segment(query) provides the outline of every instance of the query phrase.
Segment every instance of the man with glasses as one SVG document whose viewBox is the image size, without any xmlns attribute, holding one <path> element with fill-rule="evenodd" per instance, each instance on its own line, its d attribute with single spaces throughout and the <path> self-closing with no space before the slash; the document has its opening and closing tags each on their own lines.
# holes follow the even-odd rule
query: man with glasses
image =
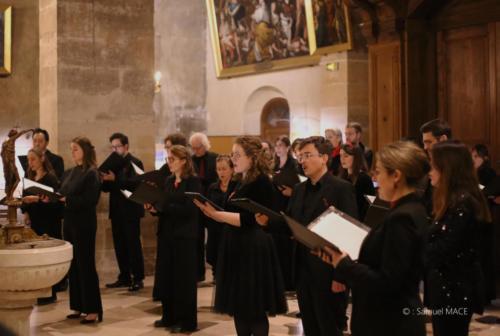
<svg viewBox="0 0 500 336">
<path fill-rule="evenodd" d="M 195 170 L 202 183 L 203 194 L 207 191 L 209 186 L 217 180 L 216 161 L 218 154 L 209 151 L 210 147 L 210 143 L 207 136 L 202 133 L 194 133 L 188 141 L 193 153 L 192 157 Z M 200 225 L 198 248 L 198 281 L 200 282 L 205 280 L 205 225 L 202 221 Z"/>
<path fill-rule="evenodd" d="M 112 151 L 124 158 L 127 162 L 116 174 L 111 171 L 101 174 L 103 182 L 102 191 L 110 193 L 109 202 L 109 218 L 111 219 L 113 240 L 118 265 L 120 272 L 117 281 L 106 285 L 107 288 L 129 287 L 129 291 L 137 291 L 144 287 L 143 283 L 144 275 L 144 261 L 140 236 L 140 220 L 144 215 L 144 210 L 142 206 L 127 199 L 120 190 L 126 190 L 133 191 L 137 183 L 131 181 L 132 177 L 136 176 L 136 171 L 132 164 L 143 170 L 143 163 L 129 153 L 129 141 L 127 136 L 121 133 L 114 133 L 109 140 L 111 144 Z"/>
<path fill-rule="evenodd" d="M 287 211 L 290 216 L 302 224 L 307 225 L 325 211 L 329 206 L 333 206 L 347 214 L 356 218 L 358 214 L 354 187 L 349 183 L 328 173 L 328 163 L 332 148 L 331 143 L 321 136 L 314 136 L 303 140 L 300 144 L 298 159 L 308 180 L 299 184 L 294 187 Z M 296 282 L 297 296 L 305 335 L 328 336 L 341 336 L 347 325 L 346 311 L 348 303 L 348 293 L 345 289 L 338 291 L 343 285 L 335 283 L 336 293 L 332 292 L 334 273 L 334 269 L 316 257 L 304 246 L 297 244 L 295 255 Z"/>
</svg>

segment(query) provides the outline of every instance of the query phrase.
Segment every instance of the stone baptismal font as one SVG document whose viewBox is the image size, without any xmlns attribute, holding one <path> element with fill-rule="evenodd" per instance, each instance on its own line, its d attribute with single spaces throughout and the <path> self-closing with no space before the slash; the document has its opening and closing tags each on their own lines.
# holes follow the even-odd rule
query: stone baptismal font
<svg viewBox="0 0 500 336">
<path fill-rule="evenodd" d="M 25 134 L 32 132 L 32 130 L 18 131 L 14 129 L 9 132 L 8 137 L 2 144 L 1 154 L 5 183 L 5 196 L 0 202 L 0 323 L 17 335 L 30 335 L 29 321 L 30 315 L 37 298 L 51 296 L 51 287 L 62 279 L 68 271 L 72 257 L 72 245 L 67 242 L 45 236 L 38 236 L 34 231 L 18 222 L 17 213 L 22 201 L 14 197 L 14 193 L 20 181 L 19 173 L 15 163 L 15 143 L 18 138 Z"/>
</svg>

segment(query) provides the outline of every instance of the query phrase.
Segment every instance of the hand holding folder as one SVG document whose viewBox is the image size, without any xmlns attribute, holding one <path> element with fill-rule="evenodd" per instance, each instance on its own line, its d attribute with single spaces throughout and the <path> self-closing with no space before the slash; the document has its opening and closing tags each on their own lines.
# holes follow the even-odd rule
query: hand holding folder
<svg viewBox="0 0 500 336">
<path fill-rule="evenodd" d="M 43 196 L 47 197 L 50 202 L 56 202 L 60 200 L 64 196 L 59 193 L 55 192 L 53 188 L 31 180 L 24 177 L 23 182 L 23 186 L 24 192 L 28 195 L 34 195 Z"/>
<path fill-rule="evenodd" d="M 246 198 L 237 198 L 229 200 L 229 204 L 233 205 L 239 208 L 250 212 L 256 214 L 262 214 L 267 216 L 271 220 L 282 220 L 282 215 L 250 199 Z"/>
<path fill-rule="evenodd" d="M 224 209 L 210 200 L 200 193 L 196 192 L 185 192 L 186 197 L 187 196 L 194 201 L 195 199 L 203 204 L 209 203 L 207 204 L 209 204 L 218 211 L 224 211 Z"/>
<path fill-rule="evenodd" d="M 165 193 L 160 189 L 146 182 L 141 182 L 134 192 L 131 193 L 128 199 L 136 203 L 143 205 L 148 204 L 152 204 L 157 210 L 162 211 L 163 206 L 166 200 Z M 125 192 L 124 195 L 129 194 Z"/>
<path fill-rule="evenodd" d="M 98 170 L 102 172 L 107 173 L 110 171 L 114 172 L 115 174 L 119 172 L 127 162 L 127 160 L 115 152 L 112 152 L 106 159 L 99 167 Z"/>
</svg>

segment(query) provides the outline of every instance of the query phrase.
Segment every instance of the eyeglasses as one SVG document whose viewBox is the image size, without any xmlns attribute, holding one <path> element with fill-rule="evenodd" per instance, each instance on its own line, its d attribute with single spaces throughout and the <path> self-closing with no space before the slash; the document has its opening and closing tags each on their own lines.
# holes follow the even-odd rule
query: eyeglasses
<svg viewBox="0 0 500 336">
<path fill-rule="evenodd" d="M 117 146 L 111 145 L 111 148 L 114 150 L 116 150 L 125 146 L 122 145 L 115 145 Z"/>
<path fill-rule="evenodd" d="M 234 160 L 239 160 L 237 159 L 241 158 L 242 155 L 241 154 L 237 152 L 234 152 L 230 154 L 231 159 Z"/>
<path fill-rule="evenodd" d="M 322 157 L 322 155 L 321 154 L 305 153 L 297 156 L 297 160 L 300 162 L 302 162 L 311 158 L 315 156 Z"/>
</svg>

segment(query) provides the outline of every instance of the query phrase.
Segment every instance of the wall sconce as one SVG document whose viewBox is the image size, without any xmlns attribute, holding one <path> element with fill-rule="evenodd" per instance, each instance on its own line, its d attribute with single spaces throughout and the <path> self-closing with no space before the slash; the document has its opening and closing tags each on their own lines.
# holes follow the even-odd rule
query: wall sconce
<svg viewBox="0 0 500 336">
<path fill-rule="evenodd" d="M 326 64 L 326 68 L 327 70 L 332 72 L 334 71 L 338 71 L 339 69 L 339 64 L 338 62 L 334 62 L 332 63 L 328 63 Z"/>
<path fill-rule="evenodd" d="M 157 93 L 159 93 L 161 88 L 161 83 L 162 73 L 160 71 L 156 71 L 154 75 L 155 83 L 155 88 L 154 92 Z"/>
</svg>

